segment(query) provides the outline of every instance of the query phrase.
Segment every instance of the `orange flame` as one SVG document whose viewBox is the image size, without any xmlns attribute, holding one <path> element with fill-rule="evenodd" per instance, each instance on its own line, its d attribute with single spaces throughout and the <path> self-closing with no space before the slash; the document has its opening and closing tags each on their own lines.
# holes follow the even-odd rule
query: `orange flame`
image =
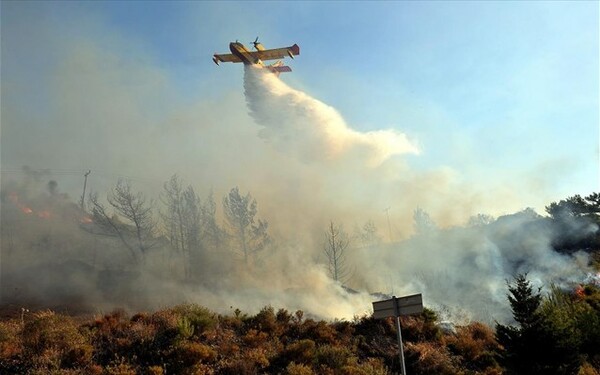
<svg viewBox="0 0 600 375">
<path fill-rule="evenodd" d="M 11 192 L 8 196 L 10 201 L 20 209 L 23 213 L 28 214 L 30 214 L 34 211 L 20 202 L 19 201 L 19 197 L 17 193 L 15 192 Z"/>
<path fill-rule="evenodd" d="M 579 298 L 581 299 L 585 297 L 585 293 L 584 289 L 582 285 L 578 285 L 575 290 L 575 295 Z"/>
</svg>

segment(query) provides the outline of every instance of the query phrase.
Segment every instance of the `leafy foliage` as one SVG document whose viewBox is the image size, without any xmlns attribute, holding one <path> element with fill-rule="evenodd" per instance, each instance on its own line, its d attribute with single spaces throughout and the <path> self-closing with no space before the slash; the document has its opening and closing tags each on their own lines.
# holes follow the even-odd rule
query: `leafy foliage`
<svg viewBox="0 0 600 375">
<path fill-rule="evenodd" d="M 532 373 L 537 374 L 574 374 L 584 365 L 586 360 L 596 361 L 600 358 L 598 346 L 600 312 L 582 298 L 578 301 L 565 292 L 553 286 L 548 297 L 543 298 L 539 290 L 535 293 L 525 275 L 518 275 L 513 284 L 509 286 L 509 299 L 517 326 L 506 326 L 497 324 L 497 339 L 503 348 L 499 357 L 501 362 L 506 368 L 508 374 Z"/>
<path fill-rule="evenodd" d="M 550 216 L 551 222 L 554 227 L 552 232 L 560 234 L 553 241 L 554 248 L 561 252 L 571 252 L 579 250 L 584 250 L 591 251 L 600 249 L 600 237 L 599 233 L 600 219 L 600 193 L 593 193 L 585 197 L 577 195 L 572 196 L 558 202 L 554 202 L 546 207 L 546 211 Z"/>
</svg>

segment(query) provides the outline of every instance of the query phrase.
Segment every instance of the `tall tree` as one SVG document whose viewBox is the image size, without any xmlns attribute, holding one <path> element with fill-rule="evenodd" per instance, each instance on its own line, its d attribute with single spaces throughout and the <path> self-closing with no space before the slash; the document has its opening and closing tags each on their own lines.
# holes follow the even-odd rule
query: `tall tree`
<svg viewBox="0 0 600 375">
<path fill-rule="evenodd" d="M 536 292 L 524 273 L 516 276 L 513 284 L 509 284 L 509 292 L 508 297 L 516 326 L 508 326 L 496 323 L 496 338 L 504 349 L 500 356 L 501 363 L 505 366 L 507 374 L 571 374 L 577 366 L 576 351 L 567 345 L 561 345 L 564 341 L 540 310 L 542 299 L 539 288 Z"/>
<path fill-rule="evenodd" d="M 115 187 L 108 193 L 107 198 L 108 203 L 113 209 L 113 213 L 109 212 L 105 206 L 99 202 L 97 194 L 93 193 L 89 195 L 92 208 L 92 214 L 94 218 L 94 222 L 109 232 L 116 234 L 124 245 L 129 249 L 132 256 L 136 262 L 143 261 L 149 250 L 156 245 L 156 224 L 152 212 L 153 202 L 148 200 L 142 192 L 133 192 L 129 183 L 123 180 L 119 180 Z"/>
<path fill-rule="evenodd" d="M 255 199 L 249 193 L 243 197 L 240 193 L 238 187 L 234 187 L 223 200 L 224 215 L 232 231 L 232 236 L 237 240 L 240 251 L 244 258 L 245 263 L 248 264 L 249 260 L 249 256 L 264 248 L 270 241 L 267 231 L 268 227 L 268 222 L 256 218 L 257 210 L 257 204 Z"/>
<path fill-rule="evenodd" d="M 189 259 L 189 263 L 187 271 L 187 276 L 190 277 L 194 276 L 192 271 L 199 267 L 203 260 L 203 254 L 204 248 L 201 235 L 203 223 L 202 220 L 202 204 L 200 199 L 194 190 L 192 186 L 189 186 L 183 193 L 183 201 L 184 233 L 185 242 L 187 251 L 187 255 Z"/>
<path fill-rule="evenodd" d="M 174 248 L 183 255 L 185 278 L 191 279 L 194 267 L 199 265 L 202 250 L 201 237 L 202 216 L 201 211 L 202 206 L 200 199 L 195 192 L 191 185 L 184 189 L 182 181 L 177 175 L 173 175 L 169 181 L 165 182 L 161 196 L 161 200 L 165 207 L 166 211 L 161 214 L 166 229 L 167 237 Z"/>
<path fill-rule="evenodd" d="M 216 204 L 211 191 L 202 205 L 201 210 L 202 230 L 203 242 L 207 248 L 217 251 L 220 251 L 226 238 L 226 232 L 217 224 L 216 215 Z"/>
<path fill-rule="evenodd" d="M 341 225 L 336 225 L 331 221 L 325 234 L 324 252 L 327 258 L 328 264 L 328 270 L 330 275 L 334 280 L 342 283 L 346 282 L 351 275 L 351 271 L 348 264 L 346 254 L 350 242 L 347 234 Z"/>
<path fill-rule="evenodd" d="M 185 252 L 184 224 L 183 211 L 183 188 L 182 183 L 177 175 L 173 175 L 170 180 L 164 183 L 163 190 L 160 195 L 160 199 L 165 207 L 165 211 L 160 213 L 166 230 L 166 235 L 173 248 L 179 251 Z"/>
</svg>

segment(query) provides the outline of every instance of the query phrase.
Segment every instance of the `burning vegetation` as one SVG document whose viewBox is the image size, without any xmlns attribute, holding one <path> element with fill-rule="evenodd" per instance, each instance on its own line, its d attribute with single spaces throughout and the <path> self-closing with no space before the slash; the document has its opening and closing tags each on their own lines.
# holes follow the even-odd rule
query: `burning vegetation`
<svg viewBox="0 0 600 375">
<path fill-rule="evenodd" d="M 441 229 L 420 208 L 415 211 L 415 235 L 397 243 L 383 243 L 373 222 L 367 222 L 359 235 L 351 235 L 332 221 L 321 232 L 320 257 L 312 258 L 272 234 L 255 198 L 235 187 L 222 200 L 222 218 L 212 194 L 203 199 L 177 176 L 171 177 L 157 201 L 147 197 L 122 180 L 103 199 L 95 192 L 83 204 L 76 204 L 52 181 L 40 190 L 12 182 L 2 188 L 2 309 L 4 318 L 0 324 L 0 373 L 187 373 L 384 374 L 398 371 L 394 326 L 390 321 L 374 321 L 368 312 L 376 294 L 355 291 L 368 289 L 369 270 L 360 268 L 361 252 L 376 252 L 384 261 L 394 261 L 395 253 L 421 247 L 426 258 L 440 241 L 448 245 L 479 243 L 489 254 L 471 250 L 458 259 L 463 268 L 495 266 L 501 276 L 510 271 L 520 275 L 509 284 L 507 304 L 505 287 L 498 291 L 501 301 L 487 295 L 488 311 L 498 322 L 494 330 L 465 294 L 484 292 L 450 272 L 443 281 L 452 286 L 461 284 L 467 318 L 453 309 L 452 289 L 442 289 L 440 278 L 424 272 L 418 279 L 429 308 L 422 315 L 402 320 L 408 365 L 410 374 L 597 373 L 600 363 L 600 285 L 598 273 L 600 206 L 597 193 L 586 197 L 576 196 L 548 205 L 546 218 L 530 210 L 496 219 L 481 216 L 464 227 Z M 88 320 L 92 311 L 126 308 Z M 544 233 L 544 247 L 530 235 Z M 404 258 L 410 267 L 419 267 L 414 258 Z M 205 304 L 180 305 L 184 300 Z M 498 306 L 508 309 L 509 317 L 503 315 Z M 347 318 L 327 323 L 319 319 Z M 510 250 L 511 245 L 531 260 Z M 483 317 L 484 323 L 473 321 L 473 317 Z M 265 305 L 284 306 L 279 311 Z"/>
<path fill-rule="evenodd" d="M 0 372 L 8 374 L 38 373 L 91 374 L 391 374 L 399 371 L 395 326 L 391 319 L 376 320 L 369 316 L 356 317 L 351 321 L 326 322 L 305 317 L 301 310 L 292 313 L 284 309 L 276 310 L 268 305 L 252 316 L 236 310 L 227 314 L 217 314 L 199 305 L 187 304 L 148 313 L 128 314 L 122 310 L 85 319 L 72 317 L 48 311 L 26 312 L 20 318 L 6 319 L 0 322 Z M 402 318 L 403 335 L 405 342 L 407 373 L 415 374 L 597 374 L 600 363 L 600 288 L 588 285 L 584 301 L 556 288 L 544 298 L 535 293 L 522 274 L 510 286 L 509 298 L 518 326 L 496 326 L 496 332 L 486 325 L 476 322 L 457 327 L 451 332 L 440 329 L 437 315 L 427 308 L 420 316 Z"/>
</svg>

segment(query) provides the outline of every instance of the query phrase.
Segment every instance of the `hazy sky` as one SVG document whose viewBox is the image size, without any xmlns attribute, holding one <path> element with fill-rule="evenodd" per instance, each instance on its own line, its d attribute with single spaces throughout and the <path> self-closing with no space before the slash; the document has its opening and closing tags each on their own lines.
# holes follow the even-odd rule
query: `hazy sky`
<svg viewBox="0 0 600 375">
<path fill-rule="evenodd" d="M 255 136 L 252 130 L 239 134 L 212 129 L 209 138 L 201 133 L 206 123 L 251 123 L 243 93 L 243 68 L 238 64 L 213 65 L 211 54 L 228 52 L 228 43 L 237 39 L 247 45 L 257 36 L 267 48 L 299 44 L 302 53 L 295 60 L 285 59 L 294 72 L 280 77 L 289 85 L 335 108 L 352 128 L 359 132 L 395 128 L 420 148 L 420 154 L 400 156 L 412 172 L 449 171 L 460 186 L 480 186 L 480 190 L 506 188 L 510 197 L 523 196 L 506 210 L 542 205 L 575 193 L 585 194 L 599 190 L 599 2 L 471 2 L 201 2 L 119 2 L 23 2 L 1 1 L 1 74 L 2 84 L 1 163 L 3 179 L 16 176 L 21 165 L 54 171 L 63 190 L 78 191 L 84 169 L 110 180 L 103 185 L 97 181 L 94 189 L 102 191 L 115 181 L 108 177 L 127 176 L 158 187 L 175 171 L 195 182 L 192 170 L 229 167 L 226 151 L 209 152 L 211 140 L 228 138 L 222 148 L 240 149 L 243 141 Z M 244 184 L 244 174 L 237 169 L 222 185 Z M 250 155 L 262 146 L 258 140 L 247 150 Z"/>
</svg>

